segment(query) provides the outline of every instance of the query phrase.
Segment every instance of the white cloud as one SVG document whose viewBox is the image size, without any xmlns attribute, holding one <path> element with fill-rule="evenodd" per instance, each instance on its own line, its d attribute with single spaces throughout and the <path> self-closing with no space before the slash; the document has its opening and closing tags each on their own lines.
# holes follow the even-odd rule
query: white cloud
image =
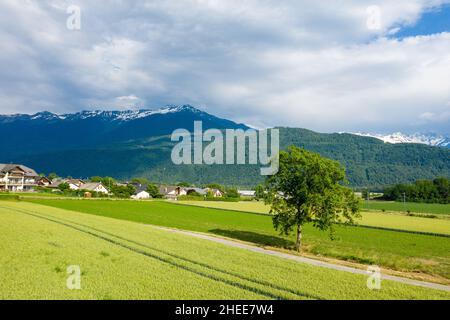
<svg viewBox="0 0 450 320">
<path fill-rule="evenodd" d="M 129 95 L 131 96 L 123 96 L 115 98 L 118 99 L 120 101 L 133 101 L 140 100 L 139 98 L 134 95 Z"/>
<path fill-rule="evenodd" d="M 363 0 L 340 1 L 210 0 L 106 2 L 53 0 L 49 2 L 4 0 L 0 4 L 0 41 L 3 45 L 0 54 L 0 113 L 33 112 L 45 109 L 58 112 L 67 112 L 91 108 L 122 108 L 153 107 L 174 103 L 188 103 L 200 106 L 212 113 L 259 126 L 270 125 L 300 126 L 323 131 L 367 131 L 412 130 L 432 127 L 448 131 L 448 110 L 450 74 L 450 33 L 399 40 L 384 38 L 396 34 L 402 27 L 415 23 L 424 12 L 450 2 L 446 0 L 380 0 L 376 2 Z M 73 4 L 81 7 L 82 30 L 72 32 L 66 28 L 66 7 Z M 368 28 L 368 7 L 375 4 L 380 8 L 380 28 Z"/>
</svg>

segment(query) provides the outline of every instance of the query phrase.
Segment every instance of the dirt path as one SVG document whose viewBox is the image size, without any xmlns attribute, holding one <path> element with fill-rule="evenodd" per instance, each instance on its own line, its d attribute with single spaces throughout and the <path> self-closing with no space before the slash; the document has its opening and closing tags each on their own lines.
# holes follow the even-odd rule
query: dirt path
<svg viewBox="0 0 450 320">
<path fill-rule="evenodd" d="M 350 273 L 368 276 L 368 274 L 365 270 L 344 266 L 303 257 L 280 252 L 259 247 L 235 241 L 193 232 L 174 229 L 155 226 L 150 226 L 160 230 L 189 236 L 222 244 L 233 247 L 244 249 L 250 251 L 264 254 L 307 264 Z M 390 275 L 382 274 L 382 279 L 398 282 L 410 285 L 446 291 L 450 292 L 450 286 L 416 280 Z"/>
</svg>

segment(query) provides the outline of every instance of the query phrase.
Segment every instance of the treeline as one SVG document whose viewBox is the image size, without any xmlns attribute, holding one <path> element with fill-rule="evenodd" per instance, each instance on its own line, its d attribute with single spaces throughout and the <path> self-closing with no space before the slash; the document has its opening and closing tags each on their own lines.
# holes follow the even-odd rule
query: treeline
<svg viewBox="0 0 450 320">
<path fill-rule="evenodd" d="M 437 178 L 433 180 L 419 180 L 412 184 L 398 184 L 394 186 L 385 188 L 383 198 L 384 200 L 399 201 L 405 200 L 409 202 L 441 203 L 446 204 L 450 203 L 450 180 L 447 178 Z"/>
</svg>

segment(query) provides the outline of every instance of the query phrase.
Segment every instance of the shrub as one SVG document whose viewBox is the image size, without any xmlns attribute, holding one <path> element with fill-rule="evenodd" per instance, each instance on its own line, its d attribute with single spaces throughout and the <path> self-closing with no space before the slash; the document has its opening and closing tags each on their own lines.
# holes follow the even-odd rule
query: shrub
<svg viewBox="0 0 450 320">
<path fill-rule="evenodd" d="M 198 196 L 189 195 L 185 196 L 180 196 L 179 195 L 178 200 L 183 201 L 204 201 L 205 199 L 206 198 L 202 196 Z"/>
</svg>

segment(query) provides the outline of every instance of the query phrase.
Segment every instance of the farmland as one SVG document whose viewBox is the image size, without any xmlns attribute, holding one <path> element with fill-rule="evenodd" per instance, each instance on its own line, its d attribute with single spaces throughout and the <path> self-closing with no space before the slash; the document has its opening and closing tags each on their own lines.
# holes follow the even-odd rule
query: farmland
<svg viewBox="0 0 450 320">
<path fill-rule="evenodd" d="M 370 291 L 366 286 L 366 277 L 307 265 L 247 251 L 160 230 L 141 224 L 21 202 L 1 202 L 0 207 L 0 226 L 2 285 L 0 289 L 0 299 L 303 299 L 450 299 L 449 293 L 387 281 L 383 281 L 381 290 Z M 78 265 L 81 269 L 81 290 L 68 290 L 66 286 L 66 269 L 68 265 Z"/>
<path fill-rule="evenodd" d="M 377 212 L 373 211 L 369 212 L 362 212 L 362 218 L 357 220 L 357 224 L 366 226 L 420 232 L 445 234 L 450 235 L 450 219 L 431 219 L 420 217 L 412 217 L 393 212 L 392 214 Z M 265 205 L 263 202 L 239 202 L 235 203 L 225 202 L 199 201 L 186 201 L 181 203 L 183 204 L 228 210 L 232 210 L 255 213 L 269 214 L 270 207 Z"/>
<path fill-rule="evenodd" d="M 367 210 L 380 210 L 392 211 L 405 212 L 409 211 L 412 213 L 422 213 L 437 214 L 450 215 L 450 204 L 423 203 L 419 203 L 407 202 L 405 204 L 401 202 L 383 201 L 369 201 L 367 204 L 366 200 L 363 205 L 363 208 Z"/>
<path fill-rule="evenodd" d="M 445 215 L 450 215 L 450 204 L 438 204 L 416 203 L 410 203 L 408 202 L 405 204 L 397 202 L 381 201 L 370 201 L 368 205 L 364 200 L 363 207 L 364 210 L 386 211 L 406 213 L 408 209 L 412 213 L 434 214 Z M 242 211 L 261 213 L 268 213 L 270 208 L 262 202 L 253 202 L 249 201 L 234 203 L 227 202 L 193 201 L 186 201 L 185 204 L 193 204 L 203 206 Z"/>
<path fill-rule="evenodd" d="M 304 249 L 305 253 L 317 255 L 366 264 L 375 264 L 388 268 L 404 272 L 414 272 L 415 277 L 427 276 L 441 282 L 448 283 L 450 278 L 450 239 L 446 238 L 389 231 L 340 226 L 336 227 L 336 241 L 331 241 L 326 233 L 318 231 L 311 226 L 307 225 L 304 232 Z M 82 212 L 102 216 L 148 224 L 202 232 L 276 248 L 292 248 L 294 236 L 281 236 L 274 230 L 269 216 L 173 204 L 165 202 L 141 202 L 94 200 L 89 201 L 77 200 L 63 200 L 40 199 L 29 201 L 58 208 Z"/>
</svg>

